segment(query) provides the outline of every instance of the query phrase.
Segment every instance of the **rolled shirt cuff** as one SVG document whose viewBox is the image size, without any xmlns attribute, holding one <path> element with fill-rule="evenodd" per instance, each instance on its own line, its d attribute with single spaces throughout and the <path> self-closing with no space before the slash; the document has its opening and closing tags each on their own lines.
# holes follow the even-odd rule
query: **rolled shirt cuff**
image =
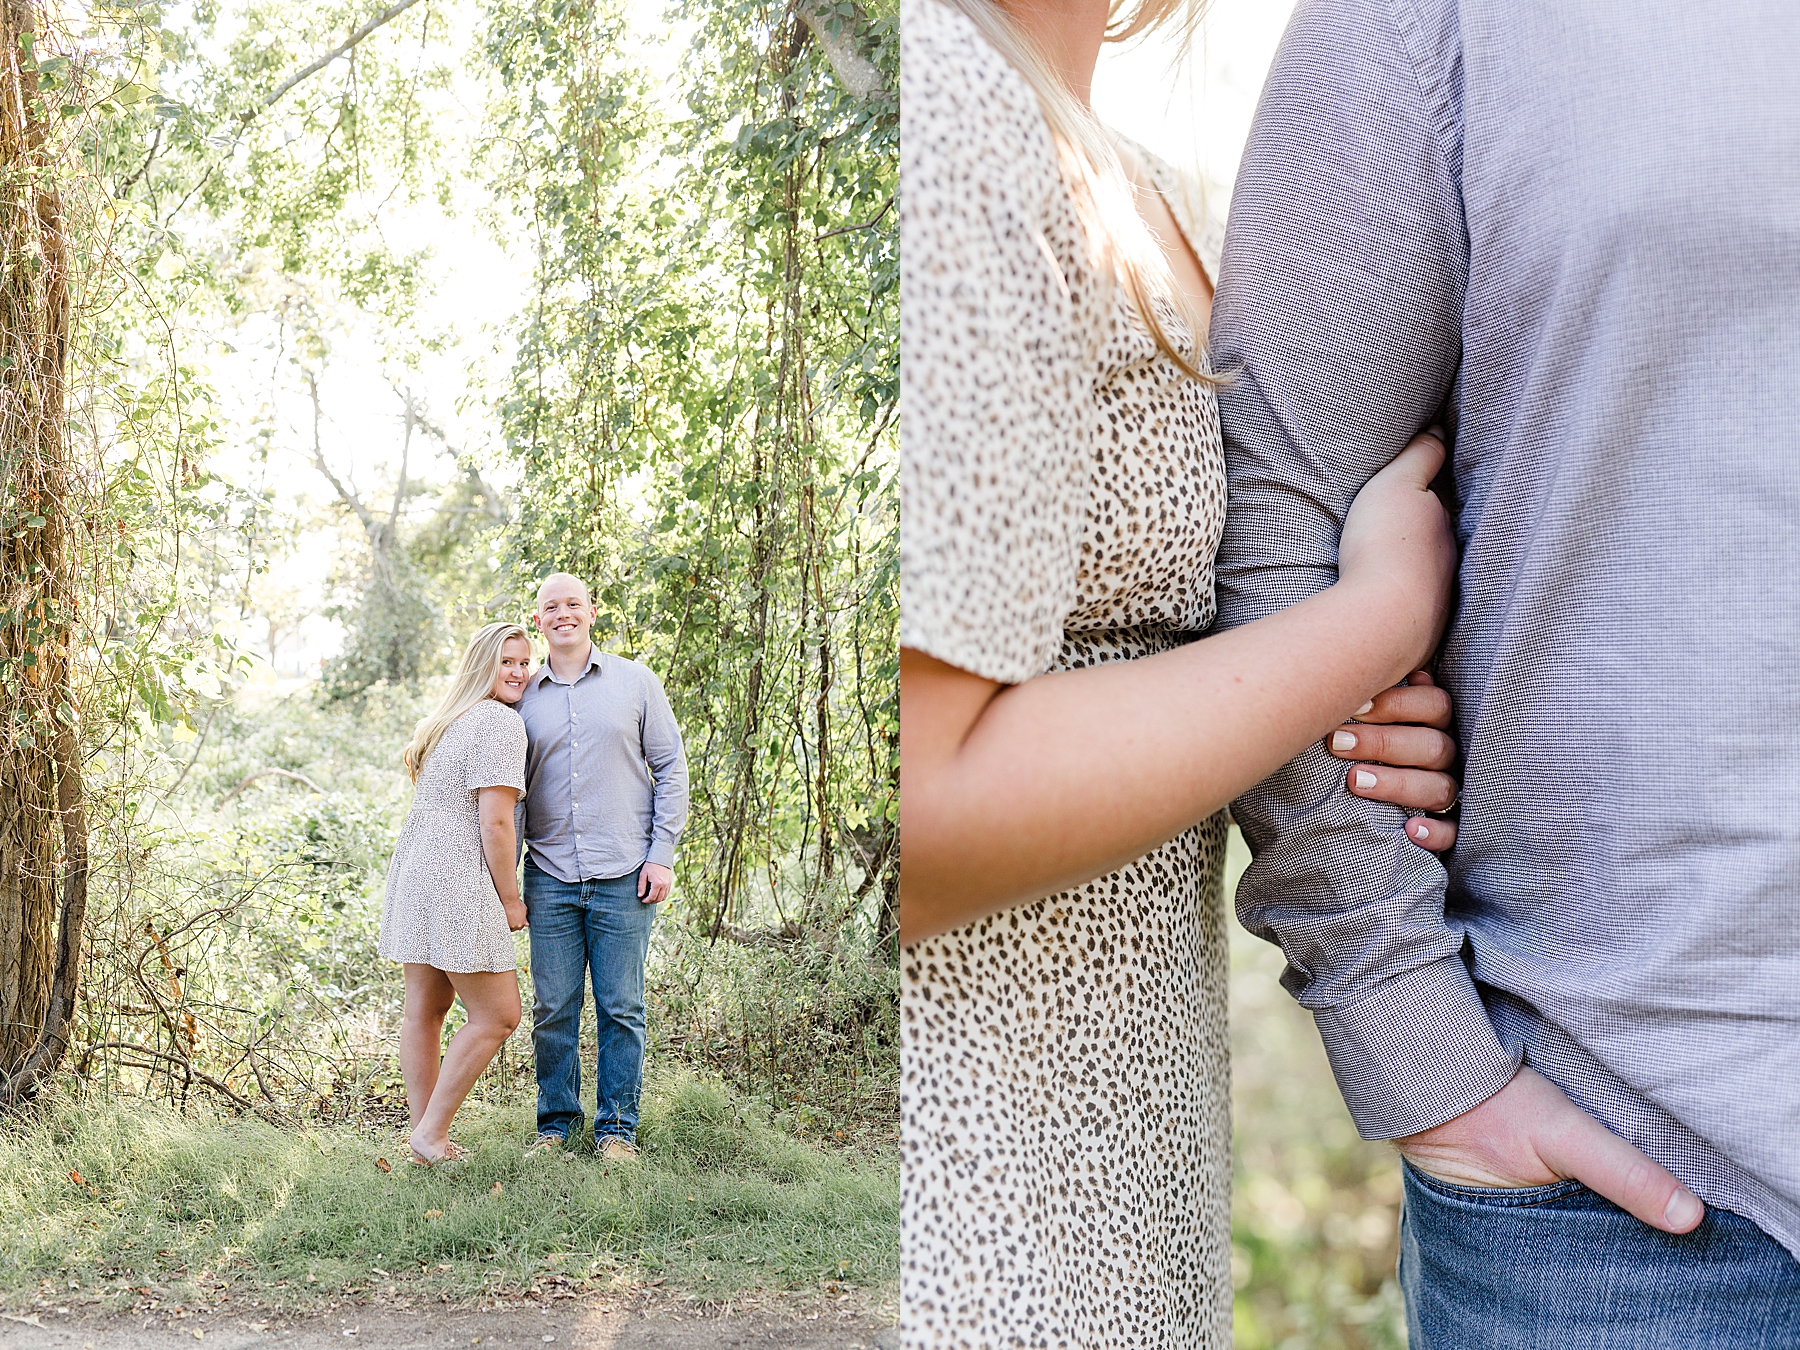
<svg viewBox="0 0 1800 1350">
<path fill-rule="evenodd" d="M 649 850 L 645 859 L 646 863 L 653 863 L 673 870 L 676 848 L 674 841 L 656 839 L 651 842 Z"/>
<path fill-rule="evenodd" d="M 1349 1004 L 1314 1011 L 1315 1020 L 1346 1105 L 1364 1139 L 1394 1139 L 1429 1129 L 1469 1110 L 1505 1086 L 1518 1070 L 1522 1057 L 1502 1046 L 1462 958 L 1452 955 L 1388 978 Z"/>
</svg>

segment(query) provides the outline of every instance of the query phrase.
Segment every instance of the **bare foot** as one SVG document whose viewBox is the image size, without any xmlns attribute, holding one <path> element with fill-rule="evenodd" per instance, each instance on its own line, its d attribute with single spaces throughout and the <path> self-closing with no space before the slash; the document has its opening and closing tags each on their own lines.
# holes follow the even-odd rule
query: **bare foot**
<svg viewBox="0 0 1800 1350">
<path fill-rule="evenodd" d="M 466 1151 L 446 1137 L 442 1142 L 441 1148 L 430 1146 L 416 1131 L 409 1137 L 409 1147 L 411 1151 L 411 1162 L 416 1165 L 430 1167 L 446 1162 L 461 1161 L 466 1155 Z"/>
</svg>

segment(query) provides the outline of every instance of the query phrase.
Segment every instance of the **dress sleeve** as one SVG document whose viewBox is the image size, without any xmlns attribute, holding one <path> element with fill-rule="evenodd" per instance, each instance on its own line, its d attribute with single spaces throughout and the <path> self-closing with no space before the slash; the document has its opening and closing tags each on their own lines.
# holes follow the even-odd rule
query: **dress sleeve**
<svg viewBox="0 0 1800 1350">
<path fill-rule="evenodd" d="M 510 787 L 524 793 L 527 735 L 523 720 L 515 711 L 490 699 L 464 715 L 480 717 L 465 759 L 465 786 L 471 790 L 494 786 Z"/>
<path fill-rule="evenodd" d="M 901 183 L 901 643 L 986 678 L 1014 684 L 1045 671 L 1060 649 L 1065 618 L 1073 606 L 1097 412 L 1093 406 L 1092 277 L 1081 256 L 1078 228 L 1040 109 L 1021 77 L 983 41 L 966 18 L 931 0 L 914 0 L 903 17 Z"/>
</svg>

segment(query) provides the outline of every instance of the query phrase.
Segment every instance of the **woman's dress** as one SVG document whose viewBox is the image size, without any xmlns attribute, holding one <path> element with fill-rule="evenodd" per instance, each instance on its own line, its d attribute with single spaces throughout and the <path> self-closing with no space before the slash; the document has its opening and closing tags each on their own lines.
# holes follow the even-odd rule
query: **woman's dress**
<svg viewBox="0 0 1800 1350">
<path fill-rule="evenodd" d="M 490 697 L 468 709 L 447 728 L 418 773 L 414 797 L 390 862 L 378 949 L 381 955 L 397 962 L 426 964 L 448 972 L 510 971 L 516 968 L 514 940 L 483 852 L 478 803 L 480 788 L 496 785 L 524 790 L 527 736 L 523 721 L 513 708 Z"/>
<path fill-rule="evenodd" d="M 1212 562 L 1225 516 L 1225 475 L 1214 395 L 1159 352 L 1125 296 L 1093 271 L 1044 119 L 1028 85 L 962 15 L 932 0 L 904 0 L 902 11 L 902 643 L 976 674 L 1010 684 L 1044 672 L 1146 657 L 1192 639 L 1214 619 Z M 1231 1344 L 1229 1088 L 1226 931 L 1220 896 L 1226 820 L 1223 812 L 1105 877 L 907 948 L 902 957 L 902 1336 L 908 1347 L 1227 1347 Z M 1213 252 L 1166 167 L 1150 161 L 1175 216 L 1203 261 Z M 1184 342 L 1192 336 L 1171 311 L 1164 328 Z"/>
</svg>

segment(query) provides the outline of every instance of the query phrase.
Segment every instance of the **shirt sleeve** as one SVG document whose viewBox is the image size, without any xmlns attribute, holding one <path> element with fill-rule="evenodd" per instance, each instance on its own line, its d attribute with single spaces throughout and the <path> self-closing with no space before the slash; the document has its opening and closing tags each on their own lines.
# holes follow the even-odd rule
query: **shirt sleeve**
<svg viewBox="0 0 1800 1350">
<path fill-rule="evenodd" d="M 471 791 L 493 786 L 511 787 L 524 793 L 527 735 L 523 720 L 516 712 L 489 699 L 463 715 L 482 718 L 465 760 L 466 785 Z"/>
<path fill-rule="evenodd" d="M 1220 396 L 1231 501 L 1216 573 L 1222 626 L 1239 626 L 1291 605 L 1333 583 L 1340 527 L 1356 491 L 1439 414 L 1461 363 L 1461 309 L 1469 258 L 1461 204 L 1459 83 L 1453 12 L 1425 22 L 1401 0 L 1305 0 L 1296 12 L 1268 78 L 1234 191 L 1212 330 L 1216 366 L 1237 376 Z M 1233 806 L 1255 859 L 1238 890 L 1238 914 L 1249 931 L 1280 944 L 1288 961 L 1283 983 L 1313 1013 L 1348 1108 L 1365 1138 L 1395 1138 L 1443 1123 L 1501 1089 L 1516 1070 L 1520 1057 L 1500 1043 L 1462 956 L 1463 934 L 1445 915 L 1446 870 L 1403 836 L 1404 811 L 1346 793 L 1343 764 L 1315 745 Z"/>
<path fill-rule="evenodd" d="M 902 28 L 901 309 L 901 644 L 1001 683 L 1018 683 L 1044 671 L 1060 651 L 1064 620 L 1073 606 L 1094 427 L 1091 349 L 1083 334 L 1088 279 L 1072 242 L 1079 235 L 1041 112 L 1024 81 L 980 39 L 967 19 L 939 3 L 909 5 Z"/>
<path fill-rule="evenodd" d="M 688 772 L 683 741 L 664 690 L 655 674 L 646 670 L 642 739 L 645 759 L 653 775 L 652 837 L 645 861 L 673 869 L 676 851 L 687 819 L 689 796 Z"/>
</svg>

